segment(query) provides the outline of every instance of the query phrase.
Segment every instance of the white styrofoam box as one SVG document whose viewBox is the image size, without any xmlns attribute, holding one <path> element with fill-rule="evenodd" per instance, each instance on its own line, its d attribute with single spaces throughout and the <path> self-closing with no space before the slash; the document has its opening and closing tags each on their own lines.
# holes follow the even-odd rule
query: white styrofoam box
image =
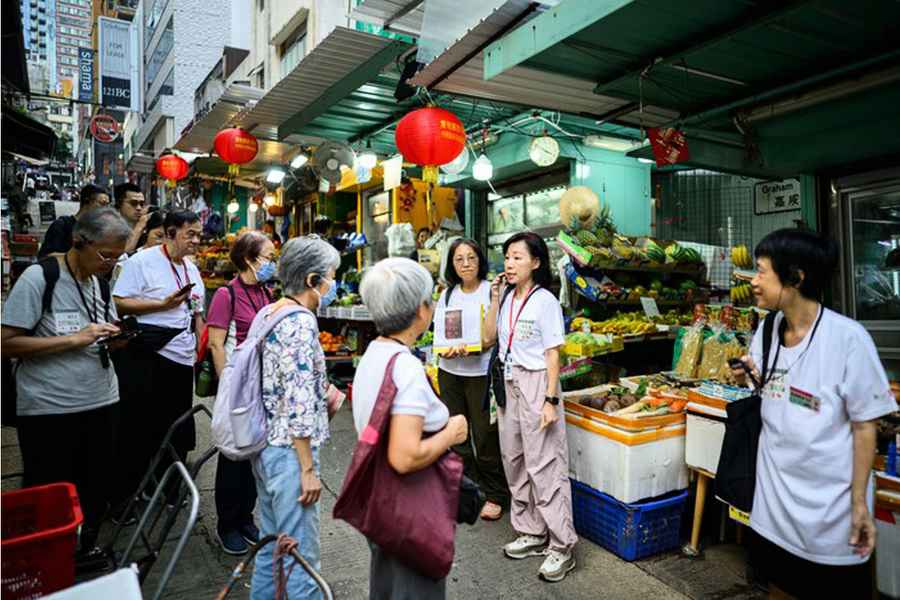
<svg viewBox="0 0 900 600">
<path fill-rule="evenodd" d="M 880 508 L 876 509 L 875 520 L 877 532 L 876 541 L 876 558 L 877 588 L 880 593 L 890 598 L 900 598 L 900 563 L 897 559 L 900 554 L 900 511 L 894 511 Z"/>
<path fill-rule="evenodd" d="M 576 480 L 626 503 L 630 503 L 688 487 L 688 473 L 685 463 L 685 424 L 672 425 L 650 431 L 630 432 L 570 412 L 566 414 L 570 475 Z"/>
<path fill-rule="evenodd" d="M 136 565 L 125 567 L 104 576 L 82 583 L 73 586 L 46 596 L 44 600 L 94 600 L 98 598 L 114 598 L 118 600 L 142 600 L 143 596 L 138 578 Z"/>
<path fill-rule="evenodd" d="M 686 451 L 685 456 L 687 465 L 694 468 L 699 468 L 714 474 L 716 473 L 725 432 L 725 424 L 722 420 L 708 416 L 703 416 L 688 412 L 687 419 Z"/>
</svg>

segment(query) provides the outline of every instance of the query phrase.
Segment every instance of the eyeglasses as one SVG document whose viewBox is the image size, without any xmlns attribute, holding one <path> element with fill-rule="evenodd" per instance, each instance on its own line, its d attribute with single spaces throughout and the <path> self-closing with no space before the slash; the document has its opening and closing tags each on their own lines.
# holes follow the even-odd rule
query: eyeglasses
<svg viewBox="0 0 900 600">
<path fill-rule="evenodd" d="M 453 262 L 454 264 L 459 265 L 470 263 L 475 264 L 478 262 L 477 256 L 455 256 Z"/>
<path fill-rule="evenodd" d="M 119 256 L 108 257 L 104 255 L 99 251 L 95 251 L 98 257 L 104 264 L 108 264 L 112 262 L 114 262 L 118 260 Z"/>
</svg>

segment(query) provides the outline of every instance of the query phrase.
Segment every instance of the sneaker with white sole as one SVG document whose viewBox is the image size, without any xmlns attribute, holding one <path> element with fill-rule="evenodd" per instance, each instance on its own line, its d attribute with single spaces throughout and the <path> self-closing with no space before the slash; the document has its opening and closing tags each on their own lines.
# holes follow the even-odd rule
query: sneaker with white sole
<svg viewBox="0 0 900 600">
<path fill-rule="evenodd" d="M 505 545 L 503 549 L 506 556 L 513 559 L 522 559 L 531 556 L 538 556 L 543 555 L 548 542 L 546 536 L 543 537 L 523 534 L 514 541 Z"/>
<path fill-rule="evenodd" d="M 539 570 L 539 577 L 549 582 L 558 582 L 565 578 L 568 572 L 572 571 L 576 565 L 575 557 L 571 551 L 563 552 L 551 549 L 546 552 L 547 556 Z"/>
</svg>

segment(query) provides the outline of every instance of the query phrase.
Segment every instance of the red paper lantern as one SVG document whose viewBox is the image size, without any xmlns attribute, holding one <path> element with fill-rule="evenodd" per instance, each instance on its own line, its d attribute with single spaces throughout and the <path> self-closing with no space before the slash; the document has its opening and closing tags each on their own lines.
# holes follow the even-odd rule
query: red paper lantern
<svg viewBox="0 0 900 600">
<path fill-rule="evenodd" d="M 189 165 L 184 159 L 177 155 L 170 152 L 166 152 L 156 162 L 156 169 L 160 176 L 164 177 L 167 181 L 170 187 L 174 187 L 178 181 L 186 177 L 189 171 Z"/>
<path fill-rule="evenodd" d="M 236 175 L 239 170 L 239 165 L 252 161 L 258 153 L 258 143 L 255 137 L 241 128 L 235 127 L 219 131 L 214 140 L 215 150 L 222 160 L 229 164 L 229 174 Z"/>
<path fill-rule="evenodd" d="M 423 166 L 423 180 L 437 183 L 438 167 L 454 160 L 463 151 L 466 141 L 465 129 L 457 116 L 446 110 L 435 107 L 426 107 L 412 112 L 403 117 L 397 125 L 395 133 L 395 143 L 406 160 Z"/>
</svg>

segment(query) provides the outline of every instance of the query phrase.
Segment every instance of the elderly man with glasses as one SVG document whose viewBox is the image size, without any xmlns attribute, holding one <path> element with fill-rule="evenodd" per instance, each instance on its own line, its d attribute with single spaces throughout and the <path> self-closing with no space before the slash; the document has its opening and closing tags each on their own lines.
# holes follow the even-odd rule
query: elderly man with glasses
<svg viewBox="0 0 900 600">
<path fill-rule="evenodd" d="M 131 228 L 113 208 L 96 208 L 82 213 L 73 229 L 74 245 L 64 254 L 56 254 L 25 270 L 14 286 L 4 306 L 0 337 L 4 356 L 19 360 L 15 371 L 17 428 L 24 469 L 24 487 L 64 481 L 76 484 L 85 519 L 81 537 L 83 551 L 92 550 L 107 502 L 114 447 L 114 431 L 119 399 L 116 371 L 110 366 L 109 347 L 115 343 L 109 339 L 119 333 L 117 312 L 105 277 L 123 250 Z"/>
<path fill-rule="evenodd" d="M 193 404 L 193 370 L 196 354 L 197 334 L 203 327 L 204 286 L 199 270 L 187 257 L 196 253 L 201 234 L 200 218 L 189 210 L 168 212 L 163 221 L 164 243 L 137 253 L 125 261 L 112 291 L 119 314 L 136 316 L 141 333 L 116 360 L 116 366 L 123 380 L 122 392 L 124 397 L 121 439 L 131 446 L 129 450 L 119 448 L 123 459 L 122 485 L 137 484 L 172 423 Z M 174 434 L 173 444 L 182 460 L 195 445 L 194 425 L 191 419 Z M 164 460 L 157 474 L 160 478 L 169 464 Z"/>
</svg>

